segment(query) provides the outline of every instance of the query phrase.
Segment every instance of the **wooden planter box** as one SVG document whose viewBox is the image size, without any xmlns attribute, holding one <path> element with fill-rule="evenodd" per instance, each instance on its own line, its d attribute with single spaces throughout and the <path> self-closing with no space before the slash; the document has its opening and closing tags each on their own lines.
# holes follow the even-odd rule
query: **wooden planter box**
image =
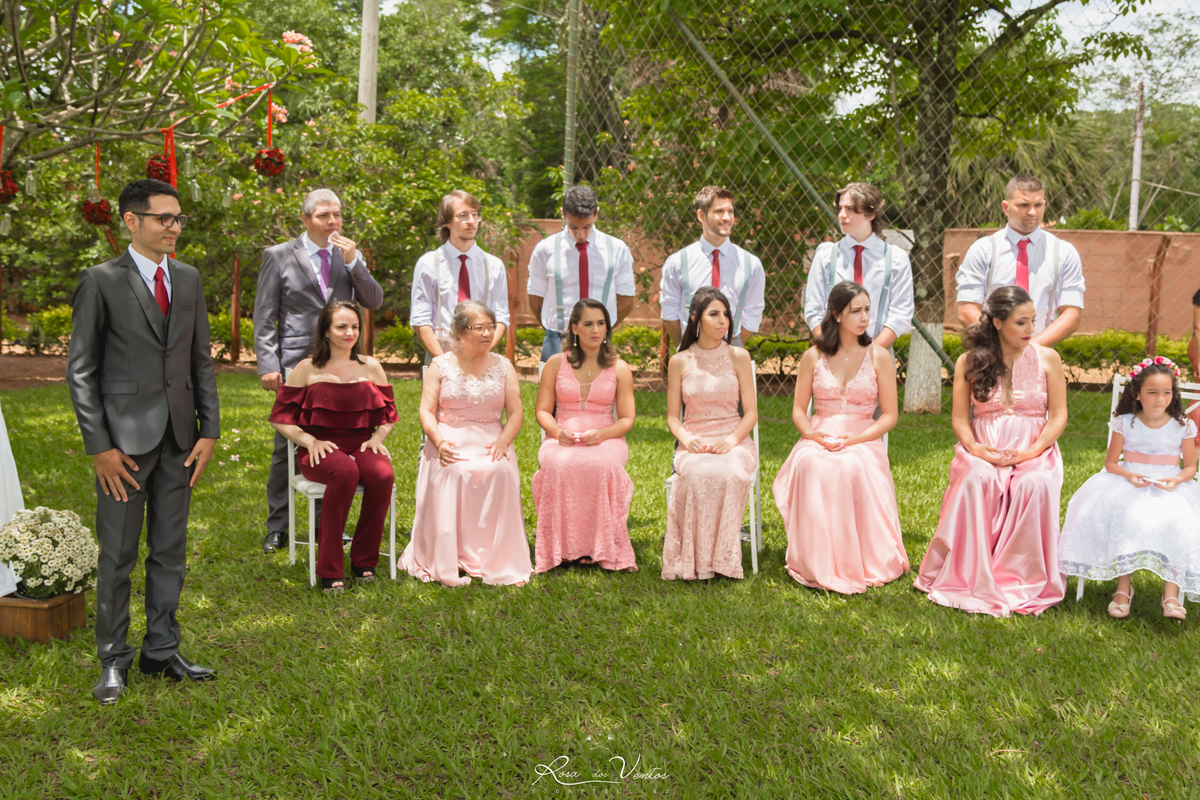
<svg viewBox="0 0 1200 800">
<path fill-rule="evenodd" d="M 84 626 L 86 621 L 84 592 L 60 595 L 45 600 L 22 598 L 12 596 L 0 597 L 0 635 L 17 637 L 45 644 L 51 638 L 66 638 L 73 629 Z"/>
</svg>

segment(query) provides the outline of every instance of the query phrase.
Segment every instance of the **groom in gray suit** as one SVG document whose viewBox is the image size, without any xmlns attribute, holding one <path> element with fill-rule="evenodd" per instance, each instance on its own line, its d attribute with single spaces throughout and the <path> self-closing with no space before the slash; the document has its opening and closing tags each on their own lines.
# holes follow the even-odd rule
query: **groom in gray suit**
<svg viewBox="0 0 1200 800">
<path fill-rule="evenodd" d="M 82 272 L 74 297 L 67 380 L 86 451 L 93 457 L 97 489 L 96 529 L 100 550 L 96 591 L 96 636 L 101 675 L 92 694 L 102 705 L 115 703 L 124 692 L 135 649 L 127 643 L 131 572 L 136 564 L 144 516 L 147 542 L 145 593 L 146 629 L 138 665 L 142 673 L 196 681 L 215 679 L 214 672 L 190 662 L 179 653 L 181 634 L 176 615 L 184 579 L 187 528 L 191 491 L 204 472 L 219 436 L 219 411 L 203 286 L 198 270 L 169 257 L 186 222 L 173 186 L 156 180 L 138 180 L 126 186 L 119 197 L 119 213 L 132 235 L 132 244 L 123 255 Z"/>
<path fill-rule="evenodd" d="M 318 315 L 329 300 L 355 301 L 372 310 L 380 308 L 384 291 L 368 271 L 353 241 L 342 235 L 342 215 L 339 197 L 329 189 L 316 189 L 307 195 L 301 207 L 301 220 L 306 232 L 296 239 L 267 248 L 262 257 L 253 315 L 257 369 L 263 389 L 277 393 L 288 371 L 311 353 Z M 288 546 L 287 440 L 277 432 L 267 485 L 268 516 L 263 549 L 268 553 Z"/>
</svg>

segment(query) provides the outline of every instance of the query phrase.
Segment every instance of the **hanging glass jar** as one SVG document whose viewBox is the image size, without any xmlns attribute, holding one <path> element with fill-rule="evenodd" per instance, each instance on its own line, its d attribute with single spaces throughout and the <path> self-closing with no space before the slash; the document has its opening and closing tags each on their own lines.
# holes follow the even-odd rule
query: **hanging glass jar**
<svg viewBox="0 0 1200 800">
<path fill-rule="evenodd" d="M 93 183 L 88 185 L 88 201 L 95 203 L 100 201 L 101 197 L 99 188 Z"/>
<path fill-rule="evenodd" d="M 29 199 L 36 199 L 38 195 L 38 186 L 32 164 L 27 169 L 25 181 L 24 192 Z"/>
<path fill-rule="evenodd" d="M 221 206 L 224 208 L 229 208 L 233 205 L 234 199 L 233 200 L 234 190 L 234 185 L 231 181 L 227 186 L 221 200 Z"/>
<path fill-rule="evenodd" d="M 182 167 L 182 174 L 188 178 L 193 178 L 197 172 L 194 160 L 193 152 L 189 149 L 186 153 Z"/>
<path fill-rule="evenodd" d="M 0 221 L 0 236 L 7 236 L 11 233 L 12 223 L 11 212 L 6 211 Z"/>
<path fill-rule="evenodd" d="M 199 182 L 194 177 L 190 182 L 189 186 L 191 199 L 194 203 L 198 203 L 202 202 L 202 191 Z"/>
</svg>

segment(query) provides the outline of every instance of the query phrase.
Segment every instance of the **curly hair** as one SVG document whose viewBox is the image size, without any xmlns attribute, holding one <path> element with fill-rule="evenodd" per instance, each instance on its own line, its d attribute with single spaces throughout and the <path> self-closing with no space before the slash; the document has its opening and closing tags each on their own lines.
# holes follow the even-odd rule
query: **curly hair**
<svg viewBox="0 0 1200 800">
<path fill-rule="evenodd" d="M 1183 412 L 1182 397 L 1178 380 L 1175 375 L 1175 366 L 1167 364 L 1151 364 L 1142 369 L 1138 375 L 1131 377 L 1125 387 L 1113 413 L 1114 418 L 1125 414 L 1135 414 L 1142 409 L 1142 404 L 1138 398 L 1141 388 L 1147 377 L 1159 374 L 1166 375 L 1172 380 L 1172 399 L 1166 410 L 1168 415 L 1181 423 L 1185 423 L 1185 417 Z"/>
<path fill-rule="evenodd" d="M 1017 286 L 1002 286 L 993 291 L 982 308 L 979 320 L 964 331 L 963 340 L 967 348 L 966 377 L 971 386 L 973 396 L 980 402 L 985 402 L 1007 368 L 1003 359 L 999 333 L 993 321 L 1007 321 L 1016 307 L 1033 302 L 1027 291 Z"/>
</svg>

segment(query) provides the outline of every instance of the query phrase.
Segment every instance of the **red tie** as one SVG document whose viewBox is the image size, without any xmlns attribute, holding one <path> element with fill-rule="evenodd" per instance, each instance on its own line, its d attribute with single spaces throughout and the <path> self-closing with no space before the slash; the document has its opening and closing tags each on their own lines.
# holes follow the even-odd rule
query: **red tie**
<svg viewBox="0 0 1200 800">
<path fill-rule="evenodd" d="M 855 252 L 854 265 L 854 281 L 861 285 L 863 282 L 863 252 L 865 248 L 863 245 L 855 245 L 853 248 Z"/>
<path fill-rule="evenodd" d="M 155 299 L 165 318 L 168 315 L 170 304 L 165 284 L 165 274 L 163 268 L 159 266 L 155 274 L 155 287 L 154 289 Z"/>
<path fill-rule="evenodd" d="M 1016 277 L 1015 281 L 1016 285 L 1028 291 L 1029 287 L 1029 270 L 1028 251 L 1029 239 L 1023 239 L 1018 242 L 1018 251 L 1016 265 Z"/>
<path fill-rule="evenodd" d="M 712 273 L 711 284 L 713 287 L 720 288 L 721 284 L 720 277 L 720 271 L 719 250 L 714 249 L 712 255 Z"/>
<path fill-rule="evenodd" d="M 581 299 L 589 297 L 590 284 L 589 279 L 589 265 L 587 251 L 587 242 L 575 244 L 579 254 L 579 277 L 580 297 Z"/>
<path fill-rule="evenodd" d="M 458 302 L 463 302 L 470 299 L 470 282 L 467 267 L 467 260 L 468 256 L 461 253 L 458 257 L 461 263 L 458 281 Z"/>
</svg>

